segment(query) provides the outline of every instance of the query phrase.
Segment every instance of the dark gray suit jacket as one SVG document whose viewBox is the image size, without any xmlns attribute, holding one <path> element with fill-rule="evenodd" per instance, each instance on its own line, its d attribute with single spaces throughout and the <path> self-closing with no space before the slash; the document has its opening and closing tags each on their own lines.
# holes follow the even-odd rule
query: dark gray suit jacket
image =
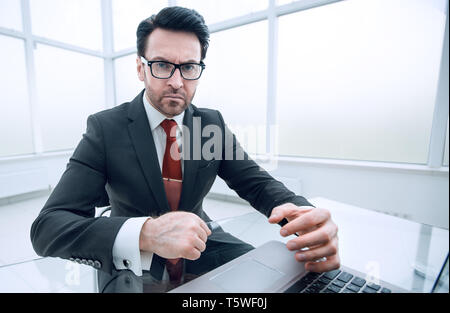
<svg viewBox="0 0 450 313">
<path fill-rule="evenodd" d="M 100 270 L 110 273 L 114 267 L 112 259 L 112 248 L 117 234 L 124 222 L 130 217 L 147 216 L 158 216 L 170 211 L 166 197 L 154 142 L 142 99 L 144 90 L 133 101 L 89 116 L 87 123 L 87 130 L 74 152 L 63 175 L 31 228 L 31 240 L 35 250 L 38 255 L 82 260 Z M 210 160 L 189 158 L 184 160 L 183 182 L 179 210 L 193 212 L 206 221 L 210 220 L 201 207 L 203 200 L 209 191 L 217 175 L 225 181 L 229 187 L 259 211 L 269 217 L 274 206 L 289 202 L 299 205 L 311 205 L 306 199 L 293 193 L 263 170 L 246 154 L 225 125 L 224 121 L 220 113 L 214 110 L 197 108 L 190 104 L 185 113 L 183 124 L 189 129 L 190 145 L 194 143 L 193 117 L 201 117 L 201 126 L 216 125 L 222 130 L 222 157 Z M 231 148 L 236 152 L 244 153 L 244 160 L 225 160 L 225 131 L 234 138 Z M 220 230 L 207 239 L 225 242 L 232 242 L 234 237 Z M 95 207 L 112 206 L 110 218 L 103 217 L 95 218 Z M 201 137 L 202 146 L 209 138 Z"/>
</svg>

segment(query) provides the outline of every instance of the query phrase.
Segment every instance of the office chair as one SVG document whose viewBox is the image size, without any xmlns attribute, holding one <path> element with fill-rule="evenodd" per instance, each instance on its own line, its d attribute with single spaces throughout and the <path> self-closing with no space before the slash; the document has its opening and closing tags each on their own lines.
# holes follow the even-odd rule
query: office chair
<svg viewBox="0 0 450 313">
<path fill-rule="evenodd" d="M 111 207 L 109 206 L 107 207 L 101 208 L 101 209 L 97 215 L 96 213 L 96 217 L 109 217 L 110 211 L 111 211 Z M 99 292 L 98 281 L 98 270 L 96 269 L 94 269 L 94 290 L 97 294 Z"/>
</svg>

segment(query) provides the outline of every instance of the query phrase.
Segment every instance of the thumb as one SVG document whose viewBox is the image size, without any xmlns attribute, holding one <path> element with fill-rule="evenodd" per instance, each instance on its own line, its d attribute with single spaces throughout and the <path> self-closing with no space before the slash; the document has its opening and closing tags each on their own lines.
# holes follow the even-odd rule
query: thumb
<svg viewBox="0 0 450 313">
<path fill-rule="evenodd" d="M 294 205 L 290 203 L 286 204 L 284 204 L 273 208 L 273 209 L 269 218 L 269 223 L 273 224 L 278 223 L 286 217 L 289 216 L 296 210 L 297 206 Z"/>
</svg>

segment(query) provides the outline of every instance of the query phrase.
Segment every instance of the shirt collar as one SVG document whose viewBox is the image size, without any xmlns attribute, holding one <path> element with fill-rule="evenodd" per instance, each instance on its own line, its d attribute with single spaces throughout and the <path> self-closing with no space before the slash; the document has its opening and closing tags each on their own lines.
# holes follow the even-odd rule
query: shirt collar
<svg viewBox="0 0 450 313">
<path fill-rule="evenodd" d="M 157 110 L 150 104 L 145 95 L 145 91 L 143 95 L 143 100 L 144 106 L 149 122 L 151 130 L 152 131 L 154 131 L 161 123 L 163 121 L 168 118 L 160 112 Z M 182 128 L 184 116 L 185 112 L 183 111 L 182 113 L 172 118 L 177 124 L 178 128 L 181 130 Z"/>
</svg>

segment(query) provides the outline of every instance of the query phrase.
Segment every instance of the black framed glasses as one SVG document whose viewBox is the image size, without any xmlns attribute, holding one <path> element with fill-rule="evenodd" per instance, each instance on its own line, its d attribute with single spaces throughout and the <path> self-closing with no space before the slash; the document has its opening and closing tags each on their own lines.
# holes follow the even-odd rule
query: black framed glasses
<svg viewBox="0 0 450 313">
<path fill-rule="evenodd" d="M 169 79 L 174 73 L 176 69 L 179 69 L 182 77 L 187 80 L 197 80 L 201 77 L 202 73 L 205 68 L 205 64 L 201 61 L 200 63 L 189 63 L 177 64 L 165 61 L 149 61 L 141 56 L 141 61 L 149 66 L 152 76 L 158 79 Z"/>
</svg>

